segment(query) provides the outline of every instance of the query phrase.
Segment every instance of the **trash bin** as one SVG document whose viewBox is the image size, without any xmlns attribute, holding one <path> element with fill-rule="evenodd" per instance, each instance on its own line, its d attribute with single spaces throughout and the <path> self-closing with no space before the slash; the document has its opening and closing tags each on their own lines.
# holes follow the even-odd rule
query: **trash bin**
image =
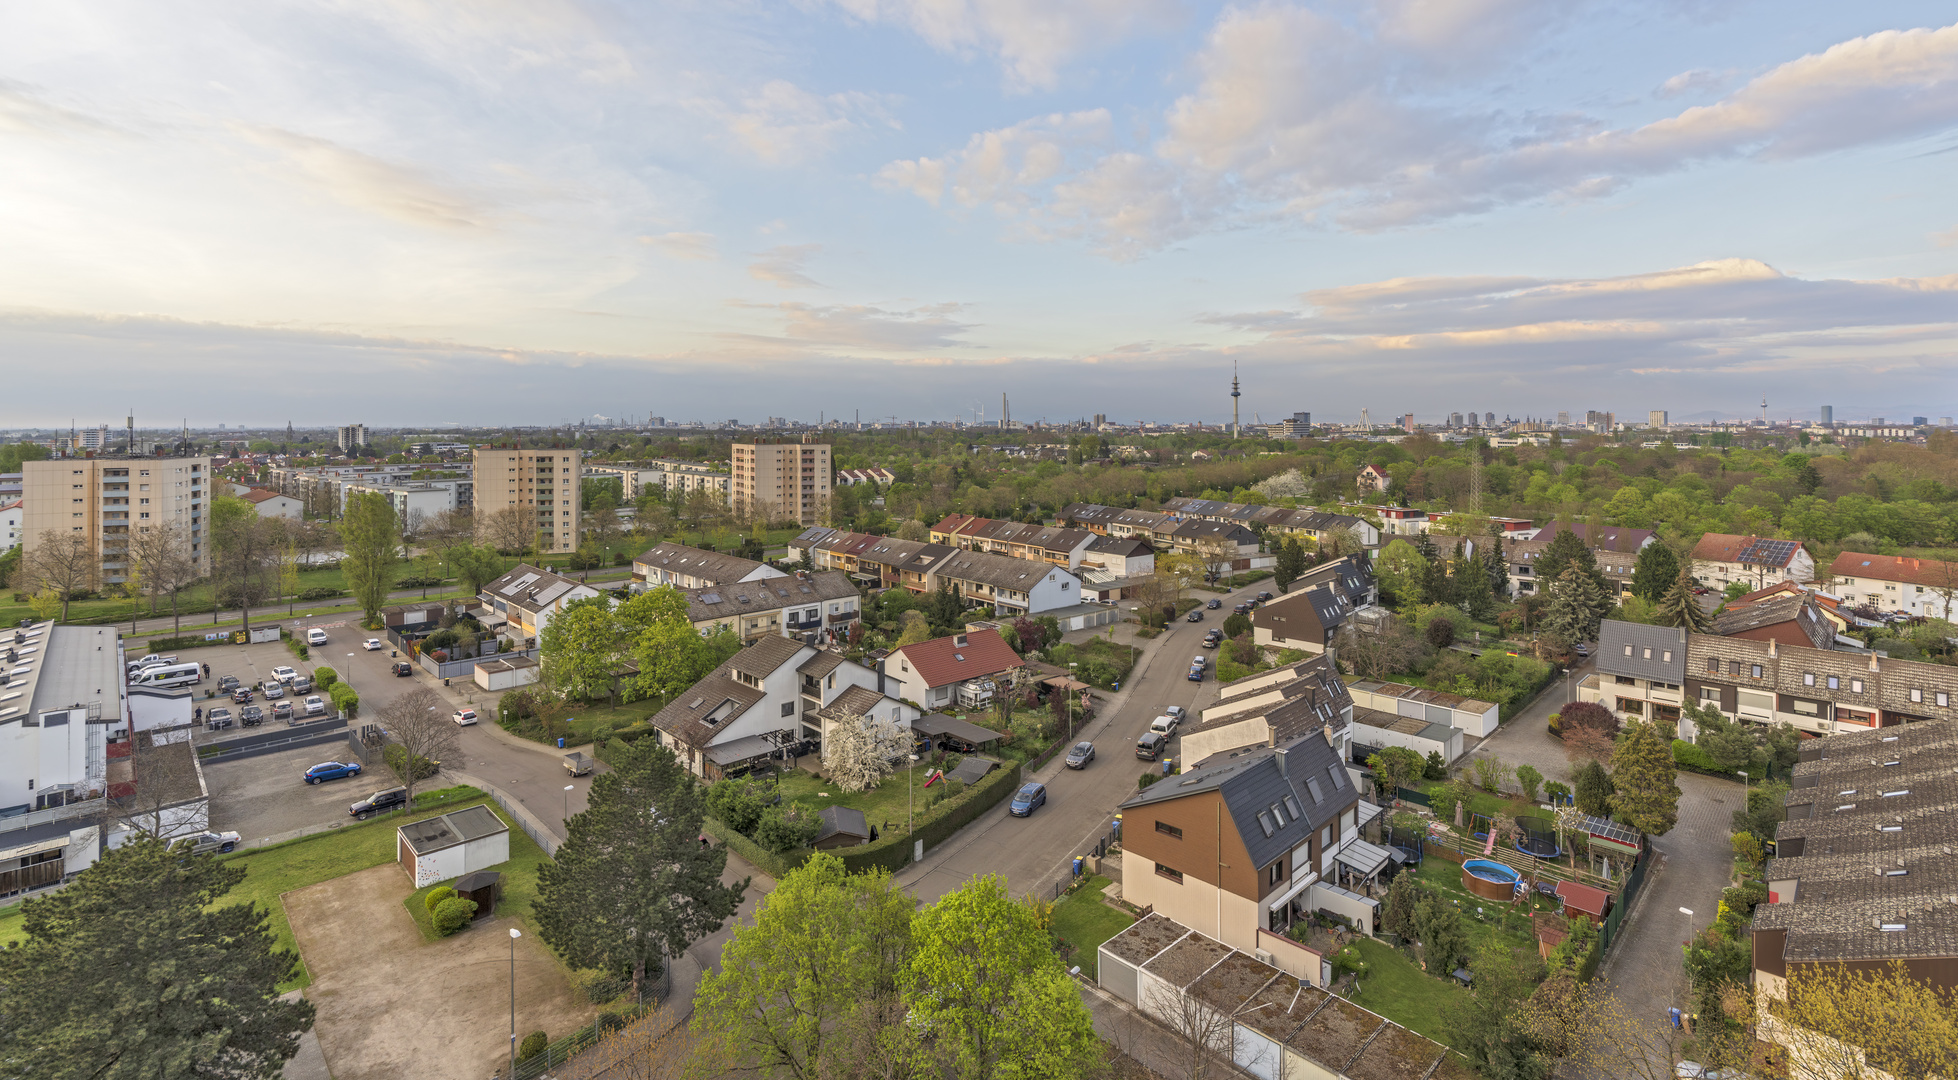
<svg viewBox="0 0 1958 1080">
<path fill-rule="evenodd" d="M 1083 868 L 1083 857 L 1075 856 L 1072 861 L 1072 872 L 1074 877 L 1078 878 L 1081 876 Z"/>
<path fill-rule="evenodd" d="M 1172 774 L 1173 758 L 1165 757 L 1162 763 L 1162 767 L 1163 775 L 1167 776 Z"/>
<path fill-rule="evenodd" d="M 1120 680 L 1114 680 L 1112 684 L 1112 692 L 1119 692 L 1121 688 Z"/>
<path fill-rule="evenodd" d="M 557 743 L 557 748 L 563 749 L 565 745 L 565 737 L 558 737 L 556 741 Z"/>
</svg>

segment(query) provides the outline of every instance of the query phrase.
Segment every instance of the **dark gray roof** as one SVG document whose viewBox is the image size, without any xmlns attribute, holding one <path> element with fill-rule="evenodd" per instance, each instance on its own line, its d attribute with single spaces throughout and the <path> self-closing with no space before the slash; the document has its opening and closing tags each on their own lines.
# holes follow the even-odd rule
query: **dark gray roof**
<svg viewBox="0 0 1958 1080">
<path fill-rule="evenodd" d="M 1324 584 L 1332 584 L 1339 588 L 1350 603 L 1356 606 L 1363 604 L 1373 588 L 1374 580 L 1369 564 L 1364 560 L 1351 556 L 1345 556 L 1308 570 L 1293 583 L 1293 589 L 1310 588 Z"/>
<path fill-rule="evenodd" d="M 1601 625 L 1596 665 L 1601 673 L 1683 685 L 1687 658 L 1687 635 L 1684 629 L 1640 624 L 1606 619 Z"/>
<path fill-rule="evenodd" d="M 822 807 L 818 815 L 823 824 L 816 838 L 817 843 L 837 834 L 869 838 L 870 832 L 865 815 L 860 810 L 834 805 Z"/>
<path fill-rule="evenodd" d="M 1205 759 L 1187 773 L 1157 783 L 1126 800 L 1123 810 L 1213 791 L 1220 792 L 1255 867 L 1261 867 L 1295 847 L 1358 800 L 1357 793 L 1337 753 L 1316 731 L 1279 748 L 1253 747 L 1227 751 Z M 1272 828 L 1267 834 L 1261 815 L 1270 820 Z"/>
<path fill-rule="evenodd" d="M 1714 635 L 1729 636 L 1792 622 L 1805 642 L 1819 649 L 1830 649 L 1834 642 L 1835 632 L 1832 624 L 1818 614 L 1812 600 L 1804 594 L 1778 596 L 1727 609 L 1716 618 L 1713 629 Z"/>
<path fill-rule="evenodd" d="M 1145 538 L 1133 536 L 1126 537 L 1099 536 L 1088 545 L 1087 551 L 1133 557 L 1153 553 L 1153 548 Z"/>
<path fill-rule="evenodd" d="M 914 721 L 911 726 L 913 731 L 929 735 L 949 735 L 977 745 L 1000 739 L 1002 734 L 941 713 L 933 713 Z"/>
</svg>

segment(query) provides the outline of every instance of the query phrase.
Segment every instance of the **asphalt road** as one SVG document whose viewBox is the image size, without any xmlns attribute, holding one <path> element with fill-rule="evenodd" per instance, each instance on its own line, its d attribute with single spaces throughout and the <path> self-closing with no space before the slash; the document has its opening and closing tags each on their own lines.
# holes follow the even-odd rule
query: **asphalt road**
<svg viewBox="0 0 1958 1080">
<path fill-rule="evenodd" d="M 1025 819 L 1010 816 L 1005 801 L 897 875 L 899 882 L 922 901 L 933 901 L 978 875 L 1005 874 L 1011 895 L 1048 891 L 1069 871 L 1066 863 L 1108 832 L 1117 807 L 1137 790 L 1137 780 L 1144 769 L 1161 770 L 1161 762 L 1146 762 L 1134 757 L 1135 743 L 1167 705 L 1179 705 L 1194 715 L 1218 698 L 1214 671 L 1199 684 L 1186 680 L 1190 659 L 1201 652 L 1214 658 L 1216 652 L 1200 648 L 1206 630 L 1220 626 L 1237 602 L 1276 588 L 1268 579 L 1223 597 L 1223 606 L 1197 624 L 1179 620 L 1158 638 L 1138 643 L 1139 662 L 1120 692 L 1102 695 L 1102 714 L 1075 737 L 1094 741 L 1098 758 L 1084 770 L 1066 770 L 1060 755 L 1026 778 L 1047 784 L 1047 804 Z M 1169 756 L 1180 758 L 1180 738 L 1173 741 Z"/>
</svg>

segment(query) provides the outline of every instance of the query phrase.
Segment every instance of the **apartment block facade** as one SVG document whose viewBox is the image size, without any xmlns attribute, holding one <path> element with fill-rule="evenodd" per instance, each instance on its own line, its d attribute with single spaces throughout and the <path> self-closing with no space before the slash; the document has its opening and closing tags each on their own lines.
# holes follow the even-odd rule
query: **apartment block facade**
<svg viewBox="0 0 1958 1080">
<path fill-rule="evenodd" d="M 583 474 L 581 453 L 571 448 L 477 446 L 473 454 L 473 513 L 479 523 L 513 505 L 535 514 L 540 554 L 569 554 L 577 549 L 580 536 L 580 499 Z"/>
<path fill-rule="evenodd" d="M 25 554 L 30 556 L 45 532 L 82 534 L 99 560 L 90 587 L 97 590 L 127 581 L 130 534 L 171 525 L 180 526 L 198 576 L 210 573 L 209 502 L 213 494 L 210 457 L 188 458 L 62 458 L 24 462 L 22 532 Z"/>
<path fill-rule="evenodd" d="M 831 446 L 812 442 L 757 442 L 732 445 L 731 503 L 737 515 L 762 514 L 774 520 L 792 520 L 806 526 L 818 524 L 830 503 L 834 474 Z"/>
</svg>

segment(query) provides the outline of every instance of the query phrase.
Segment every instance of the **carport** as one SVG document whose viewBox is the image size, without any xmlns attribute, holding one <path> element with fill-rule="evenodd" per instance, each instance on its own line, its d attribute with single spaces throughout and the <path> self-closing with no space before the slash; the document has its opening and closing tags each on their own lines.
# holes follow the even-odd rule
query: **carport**
<svg viewBox="0 0 1958 1080">
<path fill-rule="evenodd" d="M 966 753 L 999 740 L 1001 734 L 942 713 L 935 713 L 911 723 L 912 732 L 927 735 L 938 748 Z"/>
<path fill-rule="evenodd" d="M 755 735 L 710 745 L 703 754 L 711 767 L 710 779 L 726 775 L 742 766 L 751 766 L 768 759 L 779 750 L 777 743 L 765 736 Z"/>
</svg>

